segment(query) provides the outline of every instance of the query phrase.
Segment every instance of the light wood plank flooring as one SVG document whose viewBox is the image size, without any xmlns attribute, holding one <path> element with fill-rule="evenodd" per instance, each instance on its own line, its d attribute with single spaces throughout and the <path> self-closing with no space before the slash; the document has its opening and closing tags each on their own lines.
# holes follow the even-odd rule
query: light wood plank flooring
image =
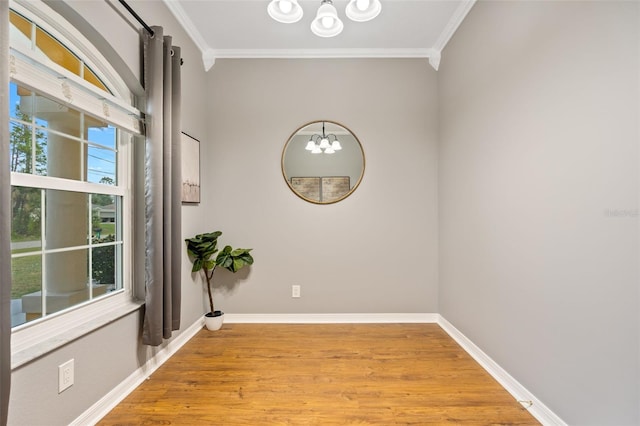
<svg viewBox="0 0 640 426">
<path fill-rule="evenodd" d="M 201 331 L 98 424 L 103 425 L 129 425 L 152 424 L 175 425 L 382 425 L 484 424 L 537 425 L 537 421 L 436 324 L 341 324 L 319 325 L 225 324 L 222 330 L 215 332 Z"/>
</svg>

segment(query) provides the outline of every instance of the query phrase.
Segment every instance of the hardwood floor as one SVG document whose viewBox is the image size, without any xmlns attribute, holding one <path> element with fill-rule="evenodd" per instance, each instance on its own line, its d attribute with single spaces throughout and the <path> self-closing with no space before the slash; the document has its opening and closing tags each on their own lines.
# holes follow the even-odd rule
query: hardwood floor
<svg viewBox="0 0 640 426">
<path fill-rule="evenodd" d="M 226 324 L 217 332 L 201 331 L 98 424 L 103 425 L 161 424 L 166 425 L 378 425 L 471 424 L 535 425 L 540 424 L 436 324 L 340 324 L 318 325 L 244 324 Z"/>
</svg>

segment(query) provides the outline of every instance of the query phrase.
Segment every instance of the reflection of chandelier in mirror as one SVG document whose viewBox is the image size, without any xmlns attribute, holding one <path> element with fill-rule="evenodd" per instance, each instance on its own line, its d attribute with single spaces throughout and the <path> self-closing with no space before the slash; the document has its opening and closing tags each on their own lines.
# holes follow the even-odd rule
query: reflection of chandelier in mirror
<svg viewBox="0 0 640 426">
<path fill-rule="evenodd" d="M 314 19 L 311 24 L 311 31 L 316 35 L 322 37 L 331 37 L 336 36 L 342 32 L 343 28 L 343 23 L 338 17 L 336 8 L 333 5 L 332 0 L 322 0 L 321 4 Z M 303 15 L 302 7 L 298 4 L 298 0 L 271 0 L 268 6 L 267 10 L 270 16 L 275 20 L 282 23 L 294 23 L 300 20 Z M 346 7 L 345 12 L 348 18 L 356 22 L 365 22 L 374 19 L 381 11 L 381 5 L 380 0 L 350 0 Z"/>
<path fill-rule="evenodd" d="M 321 154 L 319 153 L 332 154 L 337 151 L 342 149 L 340 142 L 335 134 L 325 134 L 325 122 L 322 122 L 322 135 L 318 134 L 313 134 L 307 144 L 305 149 L 309 151 L 313 154 Z"/>
</svg>

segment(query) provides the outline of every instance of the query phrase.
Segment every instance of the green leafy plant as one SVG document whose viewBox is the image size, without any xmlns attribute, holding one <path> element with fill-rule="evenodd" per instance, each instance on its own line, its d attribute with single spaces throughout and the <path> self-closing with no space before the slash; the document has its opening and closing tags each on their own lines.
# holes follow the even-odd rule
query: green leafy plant
<svg viewBox="0 0 640 426">
<path fill-rule="evenodd" d="M 212 293 L 213 281 L 213 275 L 216 268 L 221 267 L 234 273 L 247 265 L 253 264 L 254 260 L 250 252 L 253 249 L 246 249 L 240 248 L 234 249 L 228 245 L 224 247 L 220 252 L 217 248 L 218 239 L 223 233 L 219 231 L 209 233 L 199 234 L 194 237 L 185 239 L 189 256 L 193 259 L 193 265 L 192 272 L 197 272 L 203 270 L 206 279 L 211 315 L 215 313 Z"/>
</svg>

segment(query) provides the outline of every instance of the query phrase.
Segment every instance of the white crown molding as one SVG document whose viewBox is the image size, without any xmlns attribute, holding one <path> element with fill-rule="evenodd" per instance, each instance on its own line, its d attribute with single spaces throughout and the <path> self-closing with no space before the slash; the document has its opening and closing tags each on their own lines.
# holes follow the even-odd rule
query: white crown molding
<svg viewBox="0 0 640 426">
<path fill-rule="evenodd" d="M 439 315 L 438 325 L 446 332 L 495 379 L 502 386 L 519 402 L 539 421 L 544 425 L 563 426 L 567 425 L 562 419 L 553 412 L 530 392 L 469 339 L 444 318 Z"/>
<path fill-rule="evenodd" d="M 205 71 L 209 71 L 213 66 L 215 64 L 216 56 L 215 52 L 212 48 L 207 48 L 202 54 L 203 62 Z"/>
<path fill-rule="evenodd" d="M 215 57 L 212 53 L 212 50 L 209 46 L 200 32 L 198 31 L 193 23 L 177 0 L 163 0 L 165 4 L 201 52 L 205 71 L 207 71 L 212 67 L 215 62 Z"/>
<path fill-rule="evenodd" d="M 220 49 L 214 50 L 216 58 L 278 58 L 276 59 L 315 58 L 427 58 L 435 52 L 431 49 L 373 49 L 345 48 L 343 49 Z"/>
<path fill-rule="evenodd" d="M 315 59 L 320 58 L 428 58 L 431 66 L 438 71 L 442 51 L 477 0 L 463 0 L 454 13 L 432 48 L 407 48 L 403 49 L 385 48 L 372 48 L 366 49 L 356 48 L 334 49 L 214 49 L 210 47 L 177 0 L 162 0 L 201 52 L 205 71 L 207 71 L 214 65 L 216 58 L 237 58 L 241 59 L 272 58 L 296 59 L 301 58 Z"/>
<path fill-rule="evenodd" d="M 434 69 L 434 70 L 438 71 L 441 58 L 441 52 L 434 49 L 430 49 L 431 51 L 428 57 L 429 63 Z"/>
<path fill-rule="evenodd" d="M 226 313 L 224 322 L 229 323 L 268 323 L 291 324 L 313 324 L 360 323 L 436 323 L 439 318 L 439 314 L 427 313 L 348 313 L 326 314 L 232 314 Z"/>
<path fill-rule="evenodd" d="M 441 57 L 441 53 L 445 47 L 465 18 L 477 0 L 464 0 L 458 7 L 445 27 L 431 50 L 433 51 L 429 57 L 429 64 L 437 71 L 439 68 Z"/>
<path fill-rule="evenodd" d="M 441 52 L 445 47 L 472 8 L 476 1 L 477 0 L 464 0 L 458 7 L 436 41 L 433 47 L 437 52 Z"/>
</svg>

